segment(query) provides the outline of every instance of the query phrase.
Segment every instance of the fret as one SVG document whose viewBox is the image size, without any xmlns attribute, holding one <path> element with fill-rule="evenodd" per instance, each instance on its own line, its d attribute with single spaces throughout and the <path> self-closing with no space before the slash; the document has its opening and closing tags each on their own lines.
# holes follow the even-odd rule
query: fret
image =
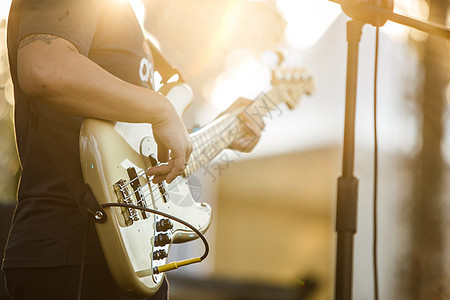
<svg viewBox="0 0 450 300">
<path fill-rule="evenodd" d="M 241 120 L 242 113 L 259 125 L 261 129 L 264 128 L 264 118 L 272 118 L 272 115 L 280 103 L 285 102 L 291 109 L 298 101 L 298 99 L 304 91 L 309 94 L 312 89 L 310 77 L 305 77 L 306 82 L 300 83 L 298 82 L 291 87 L 281 84 L 268 92 L 259 94 L 251 104 L 239 111 L 223 115 L 190 135 L 194 148 L 189 161 L 185 169 L 184 176 L 187 177 L 206 165 L 223 150 L 229 147 L 233 142 L 241 137 L 245 132 L 245 125 Z M 280 116 L 282 111 L 278 108 Z M 303 80 L 299 74 L 299 80 Z"/>
<path fill-rule="evenodd" d="M 246 107 L 245 113 L 257 124 L 262 128 L 264 127 L 263 118 L 266 117 L 272 118 L 272 111 L 282 102 L 278 99 L 282 99 L 284 97 L 280 97 L 278 90 L 273 90 L 268 93 L 262 93 L 251 103 L 247 109 Z"/>
<path fill-rule="evenodd" d="M 233 141 L 233 139 L 226 139 L 231 128 L 236 126 L 240 122 L 237 118 L 236 114 L 225 114 L 191 135 L 191 137 L 194 149 L 191 155 L 191 157 L 185 169 L 184 176 L 189 176 L 207 164 L 223 150 L 227 148 Z"/>
<path fill-rule="evenodd" d="M 270 111 L 278 105 L 270 99 L 268 99 L 266 94 L 262 94 L 257 98 L 247 107 L 243 111 L 232 114 L 228 114 L 223 116 L 202 128 L 191 135 L 194 149 L 189 162 L 185 169 L 184 176 L 187 177 L 194 173 L 199 169 L 207 164 L 225 149 L 229 147 L 233 141 L 241 137 L 244 132 L 244 126 L 238 116 L 238 113 L 248 113 L 249 117 L 257 122 Z M 259 123 L 261 128 L 264 126 Z"/>
</svg>

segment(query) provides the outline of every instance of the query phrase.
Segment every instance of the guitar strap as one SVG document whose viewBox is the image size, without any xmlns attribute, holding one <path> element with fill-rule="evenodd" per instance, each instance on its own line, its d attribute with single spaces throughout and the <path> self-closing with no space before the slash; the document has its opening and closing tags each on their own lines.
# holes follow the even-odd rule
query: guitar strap
<svg viewBox="0 0 450 300">
<path fill-rule="evenodd" d="M 106 220 L 106 214 L 95 198 L 90 188 L 77 173 L 73 165 L 60 144 L 51 132 L 44 119 L 39 112 L 38 106 L 31 103 L 29 105 L 29 110 L 31 121 L 31 127 L 37 131 L 42 141 L 45 145 L 54 162 L 64 179 L 72 195 L 76 201 L 82 215 L 86 216 L 87 212 L 92 216 L 95 222 L 104 223 Z"/>
<path fill-rule="evenodd" d="M 151 42 L 149 38 L 145 38 L 147 42 L 150 47 L 154 62 L 155 68 L 161 76 L 162 79 L 160 83 L 165 86 L 169 80 L 176 74 L 178 74 L 179 78 L 177 82 L 184 82 L 184 81 L 179 71 L 168 62 L 162 54 L 159 49 L 157 49 L 155 45 Z"/>
</svg>

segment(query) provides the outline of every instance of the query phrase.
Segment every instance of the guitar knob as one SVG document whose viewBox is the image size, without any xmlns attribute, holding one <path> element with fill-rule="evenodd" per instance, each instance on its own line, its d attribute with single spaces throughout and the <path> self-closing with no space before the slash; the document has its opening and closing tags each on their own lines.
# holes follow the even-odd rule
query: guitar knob
<svg viewBox="0 0 450 300">
<path fill-rule="evenodd" d="M 170 239 L 168 235 L 166 234 L 158 234 L 155 238 L 154 245 L 157 246 L 163 246 L 170 243 Z"/>
<path fill-rule="evenodd" d="M 166 231 L 173 228 L 173 226 L 172 222 L 168 219 L 162 219 L 156 222 L 156 229 L 158 232 L 165 231 Z"/>
<path fill-rule="evenodd" d="M 159 260 L 167 257 L 168 256 L 167 252 L 163 249 L 162 250 L 158 250 L 154 252 L 153 253 L 153 260 Z"/>
</svg>

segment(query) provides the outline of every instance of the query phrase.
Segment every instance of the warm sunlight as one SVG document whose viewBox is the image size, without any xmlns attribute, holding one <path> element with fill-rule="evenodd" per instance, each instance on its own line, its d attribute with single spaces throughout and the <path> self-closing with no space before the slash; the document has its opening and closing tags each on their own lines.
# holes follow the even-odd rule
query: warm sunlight
<svg viewBox="0 0 450 300">
<path fill-rule="evenodd" d="M 131 5 L 132 6 L 136 16 L 142 25 L 145 17 L 145 7 L 142 1 L 140 0 L 116 0 L 114 1 L 124 2 L 128 1 Z"/>
<path fill-rule="evenodd" d="M 325 0 L 299 0 L 295 1 L 289 0 L 277 0 L 276 3 L 279 10 L 287 25 L 284 38 L 287 44 L 294 49 L 303 50 L 312 47 L 320 38 L 334 21 L 341 12 L 340 7 L 332 4 Z M 260 62 L 260 58 L 253 55 L 248 51 L 241 49 L 236 50 L 227 57 L 227 63 L 226 70 L 217 78 L 210 97 L 213 103 L 223 109 L 229 105 L 237 96 L 242 95 L 252 98 L 265 89 L 270 81 L 270 70 Z M 212 89 L 207 87 L 206 94 Z M 238 60 L 238 63 L 233 63 L 234 60 Z"/>
<path fill-rule="evenodd" d="M 341 8 L 325 0 L 299 0 L 295 1 L 289 0 L 276 0 L 277 4 L 284 17 L 288 24 L 286 31 L 286 41 L 293 47 L 297 49 L 305 49 L 314 45 L 341 12 Z"/>
<path fill-rule="evenodd" d="M 409 0 L 395 0 L 394 12 L 414 18 L 421 20 L 427 20 L 429 13 L 429 8 L 428 3 L 424 0 L 417 0 L 413 1 Z M 406 43 L 409 34 L 413 39 L 419 41 L 423 41 L 427 38 L 427 34 L 410 28 L 399 24 L 388 21 L 382 28 L 381 30 L 389 36 L 393 41 L 401 43 Z"/>
<path fill-rule="evenodd" d="M 237 49 L 228 55 L 226 61 L 226 69 L 217 79 L 211 95 L 211 99 L 215 106 L 219 108 L 219 111 L 226 109 L 234 100 L 241 96 L 243 97 L 254 98 L 266 87 L 270 82 L 271 76 L 270 70 L 261 63 L 258 57 L 253 56 L 251 52 L 244 49 Z"/>
<path fill-rule="evenodd" d="M 11 0 L 2 0 L 0 3 L 0 20 L 6 19 L 8 15 L 10 6 L 11 4 Z"/>
<path fill-rule="evenodd" d="M 132 6 L 136 16 L 138 19 L 141 25 L 144 24 L 145 12 L 145 7 L 142 1 L 140 0 L 129 0 L 131 5 Z M 123 0 L 121 1 L 125 1 L 127 0 Z"/>
</svg>

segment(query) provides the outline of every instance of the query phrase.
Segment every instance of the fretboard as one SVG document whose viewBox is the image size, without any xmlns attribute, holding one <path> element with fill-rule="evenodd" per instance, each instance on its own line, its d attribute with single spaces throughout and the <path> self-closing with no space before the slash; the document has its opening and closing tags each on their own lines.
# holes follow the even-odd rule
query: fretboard
<svg viewBox="0 0 450 300">
<path fill-rule="evenodd" d="M 260 94 L 251 104 L 242 110 L 231 113 L 224 114 L 218 118 L 190 135 L 193 145 L 193 150 L 188 164 L 185 169 L 184 176 L 188 177 L 201 168 L 205 166 L 222 151 L 227 148 L 236 140 L 242 137 L 246 131 L 245 123 L 240 120 L 244 113 L 246 118 L 250 118 L 256 124 L 262 128 L 264 127 L 263 118 L 270 116 L 274 113 L 274 109 L 282 102 L 284 90 L 274 89 L 267 93 Z"/>
</svg>

